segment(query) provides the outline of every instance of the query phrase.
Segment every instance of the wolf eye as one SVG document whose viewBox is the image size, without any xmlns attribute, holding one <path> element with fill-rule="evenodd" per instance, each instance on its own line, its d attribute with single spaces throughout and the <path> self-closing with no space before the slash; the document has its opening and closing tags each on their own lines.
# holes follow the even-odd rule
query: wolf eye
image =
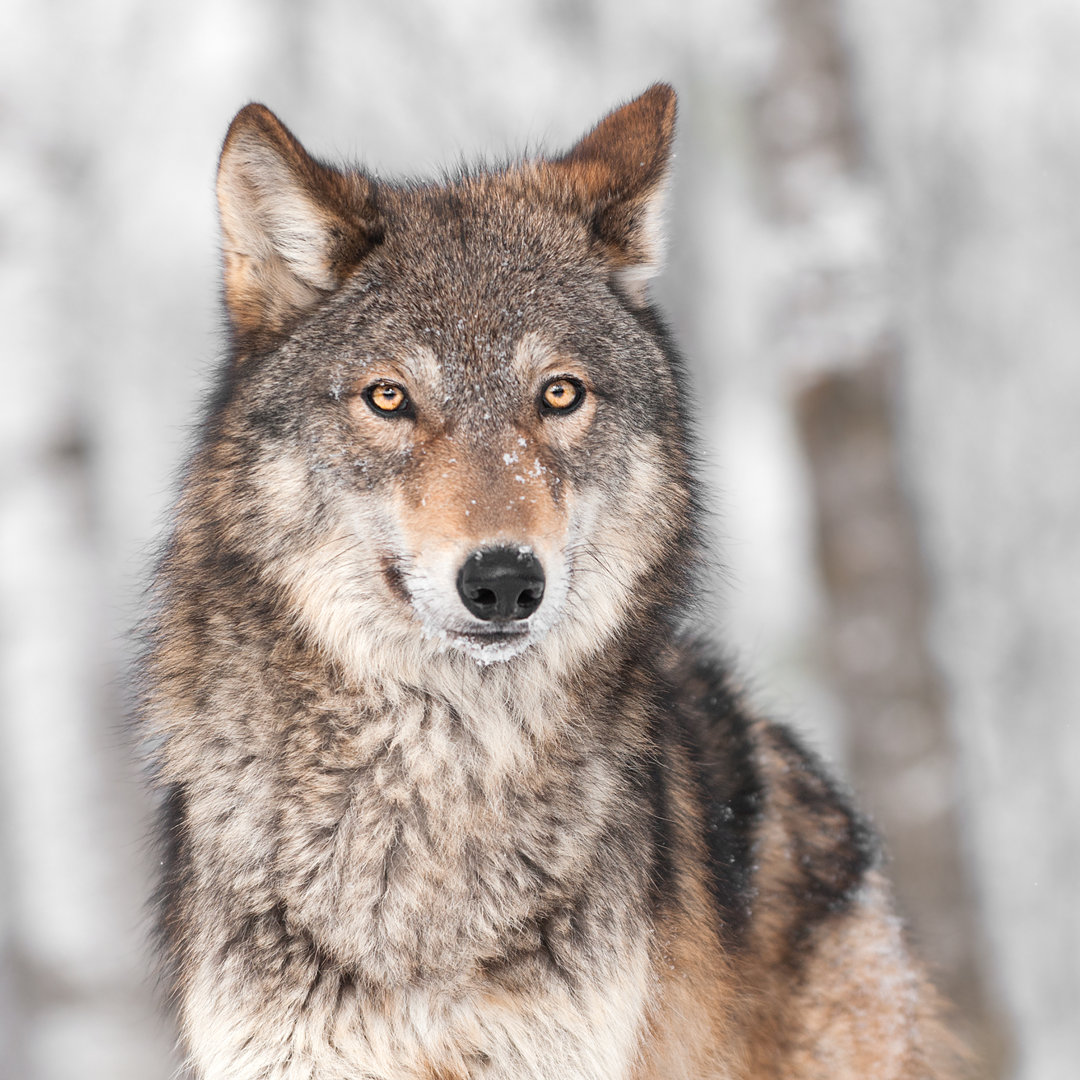
<svg viewBox="0 0 1080 1080">
<path fill-rule="evenodd" d="M 366 388 L 363 395 L 372 410 L 380 414 L 408 414 L 411 410 L 411 404 L 403 387 L 395 383 L 387 381 L 379 381 Z"/>
<path fill-rule="evenodd" d="M 543 388 L 540 400 L 540 408 L 542 413 L 550 413 L 557 412 L 565 414 L 574 410 L 581 404 L 585 396 L 585 389 L 581 382 L 566 376 L 562 376 L 549 381 Z"/>
</svg>

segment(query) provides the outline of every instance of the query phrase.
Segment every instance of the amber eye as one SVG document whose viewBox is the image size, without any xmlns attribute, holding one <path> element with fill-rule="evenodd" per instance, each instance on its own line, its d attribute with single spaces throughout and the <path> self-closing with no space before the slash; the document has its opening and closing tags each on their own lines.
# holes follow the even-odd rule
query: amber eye
<svg viewBox="0 0 1080 1080">
<path fill-rule="evenodd" d="M 379 381 L 368 387 L 364 392 L 364 396 L 370 407 L 376 412 L 382 414 L 407 414 L 410 410 L 410 403 L 404 388 L 397 384 L 387 381 Z"/>
<path fill-rule="evenodd" d="M 544 386 L 541 396 L 541 411 L 549 413 L 553 412 L 566 413 L 572 411 L 580 405 L 585 396 L 585 388 L 578 380 L 563 376 L 552 380 Z"/>
</svg>

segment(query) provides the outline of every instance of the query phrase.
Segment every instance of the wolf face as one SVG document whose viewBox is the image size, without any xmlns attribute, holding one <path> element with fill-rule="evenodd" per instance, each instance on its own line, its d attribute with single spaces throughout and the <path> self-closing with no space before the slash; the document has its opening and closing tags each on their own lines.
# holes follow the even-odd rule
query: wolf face
<svg viewBox="0 0 1080 1080">
<path fill-rule="evenodd" d="M 315 163 L 269 111 L 252 105 L 237 115 L 226 141 L 218 181 L 225 241 L 226 294 L 238 356 L 227 391 L 238 440 L 227 482 L 243 486 L 250 512 L 240 529 L 253 557 L 286 593 L 300 623 L 342 663 L 353 668 L 387 652 L 418 663 L 451 650 L 491 664 L 531 651 L 552 664 L 599 650 L 627 621 L 669 604 L 684 587 L 691 489 L 685 450 L 684 404 L 676 390 L 675 358 L 643 296 L 644 281 L 658 262 L 656 223 L 672 138 L 674 96 L 659 85 L 600 124 L 567 155 L 425 185 L 391 186 Z"/>
</svg>

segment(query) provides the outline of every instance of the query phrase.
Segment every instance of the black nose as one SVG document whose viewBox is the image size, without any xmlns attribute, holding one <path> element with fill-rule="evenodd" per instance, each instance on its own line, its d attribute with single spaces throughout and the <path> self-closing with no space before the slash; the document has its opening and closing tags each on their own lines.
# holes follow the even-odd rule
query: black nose
<svg viewBox="0 0 1080 1080">
<path fill-rule="evenodd" d="M 458 592 L 467 608 L 476 618 L 487 621 L 508 621 L 525 619 L 538 608 L 543 597 L 545 578 L 541 563 L 531 552 L 512 548 L 491 548 L 475 551 L 466 559 L 459 572 L 457 583 Z"/>
</svg>

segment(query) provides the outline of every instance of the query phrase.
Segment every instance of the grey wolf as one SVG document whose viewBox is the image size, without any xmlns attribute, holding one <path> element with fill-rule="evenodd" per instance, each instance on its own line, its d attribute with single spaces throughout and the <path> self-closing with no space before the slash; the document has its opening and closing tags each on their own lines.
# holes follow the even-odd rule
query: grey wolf
<svg viewBox="0 0 1080 1080">
<path fill-rule="evenodd" d="M 873 834 L 817 760 L 783 727 L 752 715 L 720 662 L 684 631 L 703 570 L 700 502 L 684 366 L 647 291 L 660 260 L 660 216 L 675 123 L 675 92 L 659 84 L 605 118 L 569 151 L 456 174 L 431 183 L 396 183 L 316 162 L 267 108 L 250 104 L 235 117 L 224 144 L 218 182 L 231 350 L 182 485 L 171 537 L 159 564 L 143 679 L 142 720 L 163 795 L 162 949 L 190 1071 L 200 1080 L 588 1080 L 924 1078 L 950 1076 L 934 993 L 903 941 Z"/>
</svg>

